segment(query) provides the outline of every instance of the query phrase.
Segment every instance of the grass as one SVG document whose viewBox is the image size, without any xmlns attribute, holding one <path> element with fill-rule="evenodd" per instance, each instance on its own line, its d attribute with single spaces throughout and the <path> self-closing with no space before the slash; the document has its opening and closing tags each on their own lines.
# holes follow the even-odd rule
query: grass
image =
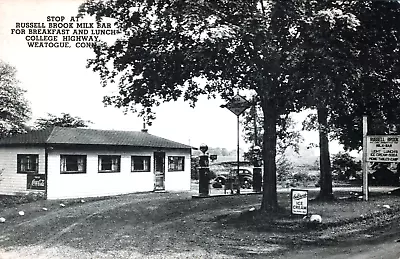
<svg viewBox="0 0 400 259">
<path fill-rule="evenodd" d="M 379 238 L 399 231 L 398 223 L 394 224 L 400 209 L 400 201 L 397 196 L 377 194 L 371 195 L 369 202 L 359 201 L 347 192 L 336 192 L 337 201 L 331 202 L 321 202 L 312 200 L 318 193 L 310 191 L 309 213 L 322 215 L 322 224 L 312 225 L 298 216 L 290 215 L 290 202 L 288 193 L 278 193 L 278 199 L 283 211 L 274 215 L 259 211 L 262 195 L 248 195 L 201 199 L 191 199 L 191 193 L 152 193 L 125 195 L 100 199 L 85 199 L 86 203 L 81 203 L 77 200 L 65 200 L 66 208 L 59 208 L 59 201 L 39 200 L 24 204 L 19 204 L 0 210 L 1 216 L 7 217 L 7 222 L 0 225 L 0 254 L 11 249 L 23 259 L 22 252 L 25 248 L 29 248 L 28 258 L 105 258 L 264 258 L 282 253 L 290 253 L 294 248 L 318 245 L 339 245 L 347 244 L 349 239 L 353 242 L 362 242 L 366 239 Z M 22 218 L 15 213 L 19 210 L 24 210 L 27 214 Z M 50 211 L 41 211 L 44 206 L 48 207 Z M 50 249 L 57 248 L 57 253 Z M 248 209 L 255 207 L 254 212 Z M 382 206 L 389 205 L 389 209 Z"/>
<path fill-rule="evenodd" d="M 254 211 L 245 211 L 237 215 L 224 215 L 219 217 L 221 224 L 229 225 L 241 231 L 249 231 L 252 233 L 257 233 L 261 236 L 272 234 L 269 238 L 269 242 L 292 247 L 308 245 L 340 244 L 342 242 L 348 242 L 349 237 L 351 241 L 364 241 L 373 237 L 377 239 L 383 237 L 380 235 L 376 235 L 377 230 L 384 232 L 390 228 L 391 223 L 399 220 L 400 202 L 398 196 L 394 196 L 378 194 L 371 196 L 368 202 L 358 200 L 353 196 L 346 192 L 336 193 L 336 197 L 343 198 L 332 202 L 321 202 L 314 200 L 309 201 L 309 214 L 317 214 L 322 216 L 322 224 L 313 224 L 299 216 L 289 214 L 290 205 L 287 197 L 281 197 L 280 204 L 282 208 L 281 212 L 273 215 L 258 210 Z M 385 234 L 395 235 L 394 229 Z M 383 205 L 389 205 L 390 209 L 383 206 Z"/>
</svg>

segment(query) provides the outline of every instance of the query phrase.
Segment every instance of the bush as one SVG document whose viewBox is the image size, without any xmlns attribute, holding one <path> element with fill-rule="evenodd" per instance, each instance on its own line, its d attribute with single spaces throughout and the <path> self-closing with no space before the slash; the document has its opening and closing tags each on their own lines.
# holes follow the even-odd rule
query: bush
<svg viewBox="0 0 400 259">
<path fill-rule="evenodd" d="M 342 181 L 347 181 L 351 178 L 357 178 L 358 174 L 356 173 L 361 170 L 361 161 L 356 161 L 355 158 L 346 153 L 339 152 L 338 154 L 333 155 L 332 160 L 332 175 L 334 179 Z"/>
<path fill-rule="evenodd" d="M 376 170 L 371 174 L 369 174 L 369 181 L 371 185 L 392 186 L 399 186 L 400 182 L 399 181 L 399 174 L 397 171 L 395 172 L 389 169 L 390 165 L 390 163 L 375 163 L 372 167 L 373 170 Z"/>
<path fill-rule="evenodd" d="M 277 161 L 276 165 L 277 167 L 277 181 L 279 182 L 283 182 L 288 180 L 291 179 L 293 172 L 293 166 L 291 162 L 284 156 L 281 156 Z"/>
<path fill-rule="evenodd" d="M 305 183 L 309 182 L 313 182 L 317 181 L 319 177 L 315 175 L 310 174 L 306 172 L 299 172 L 293 175 L 293 179 L 298 182 L 302 182 Z"/>
</svg>

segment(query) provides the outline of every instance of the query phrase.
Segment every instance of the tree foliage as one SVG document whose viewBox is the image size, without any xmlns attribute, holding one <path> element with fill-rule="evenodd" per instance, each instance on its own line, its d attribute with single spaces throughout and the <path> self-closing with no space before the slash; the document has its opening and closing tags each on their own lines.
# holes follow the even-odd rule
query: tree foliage
<svg viewBox="0 0 400 259">
<path fill-rule="evenodd" d="M 301 136 L 300 131 L 296 128 L 296 124 L 291 114 L 286 114 L 278 118 L 277 129 L 277 154 L 283 155 L 288 148 L 292 148 L 295 152 L 299 153 L 299 144 L 303 141 L 303 137 Z M 263 146 L 263 136 L 264 132 L 263 127 L 263 121 L 264 119 L 261 114 L 259 107 L 255 108 L 254 107 L 249 111 L 244 112 L 241 124 L 243 128 L 244 138 L 246 142 L 252 144 L 252 145 Z M 256 115 L 253 114 L 256 112 Z"/>
<path fill-rule="evenodd" d="M 21 133 L 26 132 L 26 128 L 25 123 L 29 120 L 31 112 L 28 101 L 25 99 L 24 95 L 26 91 L 19 87 L 19 83 L 16 77 L 16 69 L 12 66 L 0 60 L 0 138 L 17 133 Z"/>
<path fill-rule="evenodd" d="M 164 102 L 182 98 L 193 106 L 200 95 L 206 95 L 211 98 L 218 95 L 227 100 L 238 90 L 249 89 L 256 92 L 258 102 L 262 108 L 264 120 L 264 186 L 262 210 L 277 210 L 276 177 L 276 126 L 279 116 L 300 109 L 302 100 L 306 97 L 306 92 L 290 79 L 297 64 L 298 39 L 291 31 L 299 14 L 297 6 L 299 1 L 275 1 L 260 3 L 260 1 L 200 1 L 161 0 L 157 1 L 90 1 L 80 7 L 81 14 L 94 15 L 99 20 L 103 17 L 114 18 L 123 35 L 113 44 L 109 46 L 104 43 L 95 47 L 96 58 L 89 61 L 88 65 L 98 72 L 104 85 L 118 81 L 119 93 L 105 98 L 105 103 L 136 111 L 150 119 L 153 118 L 152 107 L 157 106 Z"/>
<path fill-rule="evenodd" d="M 364 96 L 374 96 L 372 103 L 378 102 L 380 108 L 384 102 L 380 101 L 375 89 L 368 95 L 366 79 L 373 74 L 381 75 L 378 70 L 368 71 L 363 52 L 368 57 L 373 57 L 373 51 L 366 51 L 370 47 L 377 46 L 378 30 L 373 34 L 366 34 L 367 45 L 362 45 L 362 33 L 368 31 L 369 26 L 359 25 L 359 21 L 368 22 L 366 17 L 374 18 L 379 25 L 379 18 L 370 16 L 369 9 L 372 3 L 345 1 L 253 1 L 170 0 L 124 1 L 117 0 L 97 1 L 91 0 L 80 7 L 80 15 L 94 15 L 98 21 L 105 17 L 113 18 L 121 32 L 120 38 L 110 45 L 103 43 L 94 48 L 96 57 L 88 61 L 88 66 L 98 73 L 104 86 L 116 83 L 119 90 L 116 95 L 105 97 L 104 103 L 137 112 L 149 122 L 155 117 L 151 108 L 165 102 L 182 99 L 194 106 L 199 96 L 204 95 L 212 98 L 218 95 L 228 100 L 238 91 L 245 89 L 255 93 L 255 100 L 261 108 L 263 120 L 263 148 L 264 172 L 262 209 L 274 211 L 278 207 L 276 189 L 276 152 L 278 131 L 276 125 L 291 112 L 307 108 L 317 108 L 321 148 L 321 177 L 326 185 L 321 186 L 321 193 L 331 195 L 330 165 L 327 134 L 332 130 L 340 136 L 347 134 L 342 130 L 348 128 L 341 118 L 343 114 L 355 114 L 348 120 L 353 125 L 360 111 L 365 112 L 368 98 L 359 98 L 360 92 Z M 361 81 L 366 83 L 358 90 Z"/>
<path fill-rule="evenodd" d="M 398 66 L 398 43 L 400 11 L 399 2 L 369 1 L 333 1 L 328 4 L 320 2 L 309 2 L 315 8 L 308 8 L 314 18 L 314 23 L 306 23 L 305 46 L 309 46 L 302 61 L 305 68 L 299 81 L 305 83 L 314 85 L 314 89 L 310 96 L 309 107 L 317 109 L 317 114 L 310 116 L 304 125 L 306 129 L 318 129 L 320 136 L 321 190 L 320 195 L 327 197 L 331 196 L 332 190 L 328 135 L 333 139 L 337 139 L 348 149 L 360 149 L 362 142 L 362 115 L 368 115 L 373 121 L 369 130 L 370 134 L 383 134 L 395 129 L 399 117 L 394 104 L 400 101 L 399 87 L 396 83 L 396 70 Z"/>
<path fill-rule="evenodd" d="M 399 132 L 399 125 L 400 121 L 398 104 L 400 100 L 400 85 L 398 79 L 400 64 L 399 42 L 400 36 L 400 5 L 398 1 L 382 2 L 384 1 L 360 1 L 354 8 L 354 12 L 357 16 L 361 24 L 357 34 L 357 43 L 358 57 L 354 62 L 357 66 L 357 72 L 354 81 L 359 87 L 353 87 L 347 96 L 348 104 L 342 113 L 334 114 L 330 122 L 334 134 L 347 149 L 361 149 L 362 145 L 362 116 L 367 115 L 369 119 L 369 134 L 382 134 L 395 133 Z"/>
<path fill-rule="evenodd" d="M 90 121 L 81 119 L 81 118 L 77 116 L 73 116 L 68 113 L 62 113 L 61 116 L 58 116 L 48 113 L 47 118 L 40 118 L 35 121 L 34 126 L 37 129 L 44 129 L 55 126 L 64 127 L 78 128 L 79 127 L 89 127 L 87 126 L 93 122 Z"/>
<path fill-rule="evenodd" d="M 356 159 L 349 154 L 344 152 L 340 152 L 332 156 L 332 168 L 333 172 L 337 175 L 337 179 L 340 180 L 348 180 L 352 177 L 356 178 L 357 174 L 356 173 L 362 170 L 361 165 L 361 161 L 356 161 Z"/>
<path fill-rule="evenodd" d="M 367 115 L 371 121 L 369 130 L 369 134 L 384 134 L 397 132 L 399 121 L 397 104 L 400 100 L 400 90 L 398 78 L 399 64 L 399 49 L 398 45 L 400 34 L 400 4 L 396 1 L 343 1 L 340 6 L 336 5 L 336 14 L 341 17 L 347 17 L 347 22 L 342 21 L 342 25 L 338 26 L 337 20 L 332 20 L 330 15 L 323 19 L 323 23 L 330 21 L 325 27 L 330 29 L 319 30 L 315 27 L 311 29 L 314 41 L 310 53 L 313 57 L 308 60 L 313 62 L 304 67 L 309 67 L 308 77 L 310 81 L 321 82 L 320 77 L 330 78 L 331 86 L 327 87 L 327 92 L 321 96 L 327 104 L 328 112 L 328 131 L 331 139 L 338 139 L 348 150 L 361 149 L 362 145 L 362 116 Z M 317 117 L 312 115 L 304 129 L 318 129 Z M 327 85 L 330 83 L 325 81 L 321 85 Z M 350 28 L 350 30 L 343 31 L 343 28 Z M 318 100 L 315 95 L 311 98 Z M 319 53 L 320 57 L 314 58 Z M 320 33 L 326 31 L 324 35 Z"/>
</svg>

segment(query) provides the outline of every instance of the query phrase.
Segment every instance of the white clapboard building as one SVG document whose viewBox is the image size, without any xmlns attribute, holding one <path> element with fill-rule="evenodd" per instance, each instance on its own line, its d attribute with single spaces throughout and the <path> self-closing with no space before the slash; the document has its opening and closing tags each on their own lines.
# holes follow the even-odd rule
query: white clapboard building
<svg viewBox="0 0 400 259">
<path fill-rule="evenodd" d="M 5 138 L 0 140 L 0 194 L 17 194 L 31 192 L 44 192 L 48 199 L 57 199 L 106 196 L 139 192 L 147 192 L 160 190 L 171 191 L 181 191 L 190 190 L 190 160 L 192 147 L 156 136 L 143 131 L 113 131 L 82 128 L 74 128 L 55 127 L 44 130 L 34 131 Z"/>
</svg>

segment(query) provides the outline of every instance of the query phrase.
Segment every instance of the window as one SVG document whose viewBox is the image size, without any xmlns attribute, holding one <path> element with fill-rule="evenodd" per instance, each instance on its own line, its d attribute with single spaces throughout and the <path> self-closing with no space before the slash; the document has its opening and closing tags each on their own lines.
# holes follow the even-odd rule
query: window
<svg viewBox="0 0 400 259">
<path fill-rule="evenodd" d="M 134 172 L 150 172 L 150 156 L 132 156 L 131 159 L 131 171 Z"/>
<path fill-rule="evenodd" d="M 61 161 L 61 173 L 86 173 L 86 155 L 60 155 Z"/>
<path fill-rule="evenodd" d="M 168 170 L 171 171 L 184 171 L 184 161 L 185 157 L 181 156 L 169 156 L 168 159 Z"/>
<path fill-rule="evenodd" d="M 20 173 L 37 173 L 38 171 L 38 155 L 36 154 L 18 154 L 17 157 L 17 172 Z"/>
<path fill-rule="evenodd" d="M 120 162 L 121 158 L 120 156 L 112 155 L 99 155 L 98 158 L 98 163 L 99 169 L 98 167 L 99 172 L 120 172 Z"/>
</svg>

